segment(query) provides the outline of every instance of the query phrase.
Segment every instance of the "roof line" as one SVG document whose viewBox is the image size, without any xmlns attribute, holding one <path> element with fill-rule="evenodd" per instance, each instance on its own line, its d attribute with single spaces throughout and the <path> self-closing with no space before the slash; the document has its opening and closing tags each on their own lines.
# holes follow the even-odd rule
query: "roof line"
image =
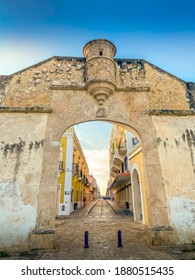
<svg viewBox="0 0 195 280">
<path fill-rule="evenodd" d="M 49 58 L 34 64 L 20 70 L 9 75 L 0 75 L 0 77 L 10 77 L 19 73 L 27 70 L 31 68 L 32 67 L 36 67 L 43 64 L 44 63 L 52 59 L 62 60 L 63 59 L 71 59 L 84 60 L 85 62 L 85 57 L 60 56 L 53 56 Z M 114 61 L 128 61 L 126 62 L 135 61 L 140 61 L 146 63 L 155 69 L 156 69 L 161 72 L 168 74 L 170 76 L 175 78 L 180 81 L 184 83 L 195 83 L 193 82 L 187 82 L 180 78 L 165 70 L 151 63 L 144 59 L 130 58 L 114 58 Z"/>
</svg>

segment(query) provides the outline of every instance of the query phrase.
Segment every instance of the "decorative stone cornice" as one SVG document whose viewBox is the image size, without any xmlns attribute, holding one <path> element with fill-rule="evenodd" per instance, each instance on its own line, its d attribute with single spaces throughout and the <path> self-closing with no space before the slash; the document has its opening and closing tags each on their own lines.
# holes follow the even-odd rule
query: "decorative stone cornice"
<svg viewBox="0 0 195 280">
<path fill-rule="evenodd" d="M 150 115 L 158 115 L 156 116 L 163 115 L 171 115 L 180 116 L 195 115 L 195 112 L 194 111 L 186 110 L 149 110 L 148 113 Z"/>
<path fill-rule="evenodd" d="M 150 87 L 144 86 L 136 86 L 138 87 L 134 86 L 130 86 L 132 87 L 117 88 L 116 87 L 116 91 L 127 92 L 146 92 L 150 91 Z"/>
<path fill-rule="evenodd" d="M 133 86 L 129 87 L 125 87 L 119 88 L 115 87 L 114 91 L 119 92 L 146 92 L 150 91 L 150 87 L 148 86 Z M 52 90 L 76 90 L 85 91 L 87 90 L 87 86 L 86 85 L 82 86 L 76 85 L 51 85 L 50 88 Z M 98 82 L 98 80 L 95 81 Z"/>
<path fill-rule="evenodd" d="M 14 107 L 8 106 L 10 107 L 0 107 L 0 113 L 7 113 L 5 112 L 14 113 L 18 113 L 16 112 L 23 113 L 50 113 L 52 112 L 52 108 L 50 107 L 43 107 L 39 106 L 31 107 Z"/>
<path fill-rule="evenodd" d="M 50 88 L 52 90 L 75 90 L 86 91 L 86 86 L 72 85 L 51 85 Z"/>
</svg>

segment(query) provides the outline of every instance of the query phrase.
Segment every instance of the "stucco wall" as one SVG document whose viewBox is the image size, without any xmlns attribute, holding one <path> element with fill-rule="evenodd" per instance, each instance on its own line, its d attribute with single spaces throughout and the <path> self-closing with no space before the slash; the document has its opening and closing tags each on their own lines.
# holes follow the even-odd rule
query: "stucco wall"
<svg viewBox="0 0 195 280">
<path fill-rule="evenodd" d="M 11 114 L 5 113 L 0 116 L 1 121 L 0 140 L 1 138 L 0 159 L 0 175 L 0 223 L 1 227 L 0 234 L 0 247 L 16 246 L 19 244 L 25 247 L 30 231 L 34 229 L 36 223 L 37 211 L 37 200 L 39 192 L 39 186 L 42 169 L 42 162 L 43 150 L 45 131 L 45 127 L 47 119 L 47 115 L 35 114 L 21 114 L 15 113 Z"/>
<path fill-rule="evenodd" d="M 176 230 L 181 243 L 190 243 L 194 241 L 195 233 L 195 125 L 192 117 L 178 117 L 170 116 L 162 117 L 153 116 L 153 120 L 157 135 L 159 157 L 160 159 L 162 171 L 162 175 L 164 183 L 168 208 L 168 214 L 170 223 Z"/>
</svg>

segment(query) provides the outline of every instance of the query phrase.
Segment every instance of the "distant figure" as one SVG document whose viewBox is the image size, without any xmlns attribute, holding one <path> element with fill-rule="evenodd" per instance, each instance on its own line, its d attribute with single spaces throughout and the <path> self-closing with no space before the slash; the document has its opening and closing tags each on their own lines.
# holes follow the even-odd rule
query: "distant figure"
<svg viewBox="0 0 195 280">
<path fill-rule="evenodd" d="M 84 197 L 83 199 L 84 207 L 86 206 L 86 201 L 88 200 Z"/>
</svg>

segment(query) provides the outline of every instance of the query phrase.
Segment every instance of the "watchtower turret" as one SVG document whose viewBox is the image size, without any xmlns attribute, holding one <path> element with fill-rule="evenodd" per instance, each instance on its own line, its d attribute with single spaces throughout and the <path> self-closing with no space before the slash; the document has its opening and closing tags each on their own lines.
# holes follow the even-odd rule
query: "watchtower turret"
<svg viewBox="0 0 195 280">
<path fill-rule="evenodd" d="M 87 88 L 88 92 L 94 96 L 100 105 L 102 105 L 106 99 L 114 92 L 115 88 L 115 82 L 116 78 L 115 71 L 115 67 L 114 57 L 116 53 L 116 48 L 110 41 L 103 39 L 96 39 L 98 40 L 93 40 L 89 42 L 85 45 L 83 49 L 83 53 L 86 58 L 86 76 Z"/>
</svg>

